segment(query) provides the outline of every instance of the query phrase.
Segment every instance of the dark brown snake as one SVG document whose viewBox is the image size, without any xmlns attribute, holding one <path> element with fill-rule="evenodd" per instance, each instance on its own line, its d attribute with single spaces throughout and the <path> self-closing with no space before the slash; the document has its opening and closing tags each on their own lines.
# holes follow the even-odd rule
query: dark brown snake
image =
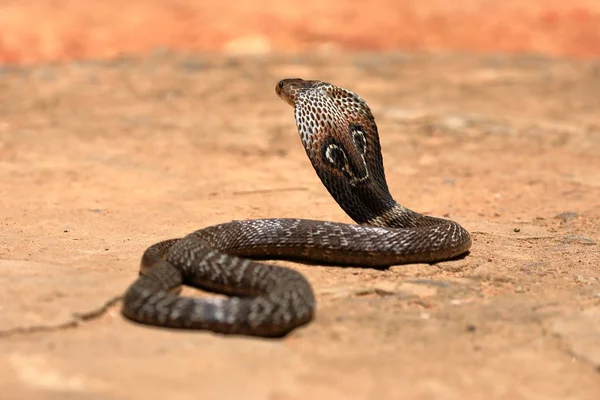
<svg viewBox="0 0 600 400">
<path fill-rule="evenodd" d="M 204 329 L 222 333 L 272 337 L 282 336 L 311 320 L 315 312 L 315 298 L 311 286 L 304 276 L 292 269 L 257 262 L 249 259 L 284 259 L 317 263 L 374 267 L 420 262 L 428 263 L 450 259 L 466 253 L 471 245 L 470 234 L 456 222 L 422 215 L 398 204 L 390 195 L 385 177 L 377 126 L 368 105 L 355 93 L 325 82 L 286 78 L 277 84 L 276 93 L 294 108 L 297 127 L 308 157 L 322 182 L 341 208 L 359 225 L 300 219 L 264 219 L 235 221 L 201 229 L 184 237 L 159 242 L 146 250 L 141 261 L 140 275 L 125 293 L 122 312 L 127 318 L 144 324 L 175 328 Z M 201 298 L 179 296 L 178 292 L 183 284 L 230 296 Z"/>
</svg>

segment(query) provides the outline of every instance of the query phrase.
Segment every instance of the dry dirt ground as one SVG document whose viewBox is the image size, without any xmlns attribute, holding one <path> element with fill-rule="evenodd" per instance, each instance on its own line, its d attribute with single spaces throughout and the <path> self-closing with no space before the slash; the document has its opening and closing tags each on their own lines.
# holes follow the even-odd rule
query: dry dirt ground
<svg viewBox="0 0 600 400">
<path fill-rule="evenodd" d="M 596 0 L 420 0 L 369 0 L 367 8 L 364 0 L 130 0 L 82 1 L 78 0 L 2 0 L 0 4 L 0 62 L 17 64 L 96 57 L 114 57 L 120 54 L 143 53 L 162 47 L 184 51 L 223 51 L 229 54 L 310 51 L 316 47 L 337 48 L 349 50 L 381 50 L 400 49 L 418 51 L 521 52 L 580 57 L 600 57 L 600 2 Z"/>
<path fill-rule="evenodd" d="M 600 63 L 516 57 L 425 56 L 396 53 L 232 58 L 158 53 L 148 57 L 47 66 L 3 68 L 0 72 L 0 315 L 0 397 L 4 399 L 270 399 L 598 399 L 600 392 L 600 156 Z M 474 234 L 472 253 L 462 260 L 426 265 L 395 266 L 385 270 L 315 266 L 286 263 L 306 275 L 317 293 L 318 311 L 315 321 L 278 341 L 151 328 L 127 322 L 119 314 L 120 302 L 103 305 L 122 293 L 135 278 L 141 254 L 149 244 L 219 222 L 262 217 L 298 217 L 351 222 L 328 195 L 307 160 L 297 135 L 292 109 L 275 96 L 274 86 L 281 77 L 319 78 L 352 89 L 369 102 L 379 124 L 386 171 L 392 193 L 403 204 L 424 213 L 456 219 Z"/>
</svg>

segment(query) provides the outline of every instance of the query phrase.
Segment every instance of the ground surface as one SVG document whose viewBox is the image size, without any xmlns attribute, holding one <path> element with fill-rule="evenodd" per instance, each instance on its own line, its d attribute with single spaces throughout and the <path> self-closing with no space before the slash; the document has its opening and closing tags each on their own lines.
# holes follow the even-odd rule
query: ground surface
<svg viewBox="0 0 600 400">
<path fill-rule="evenodd" d="M 111 0 L 95 1 L 67 0 L 3 0 L 0 4 L 0 63 L 32 63 L 47 61 L 118 56 L 122 53 L 142 53 L 165 47 L 179 50 L 261 54 L 272 52 L 314 51 L 318 49 L 377 50 L 401 49 L 415 51 L 521 52 L 582 57 L 600 57 L 600 3 L 596 0 L 422 0 L 370 0 L 367 7 L 364 0 L 220 0 Z"/>
<path fill-rule="evenodd" d="M 600 64 L 525 57 L 410 56 L 398 53 L 303 57 L 215 58 L 160 53 L 148 58 L 74 63 L 50 67 L 3 69 L 0 81 L 0 284 L 0 391 L 3 399 L 41 398 L 168 399 L 349 399 L 597 399 L 600 392 L 600 204 L 600 115 Z M 275 96 L 274 87 L 279 78 L 294 76 L 327 80 L 356 91 L 369 102 L 378 121 L 390 189 L 400 203 L 422 212 L 456 219 L 474 234 L 472 253 L 465 259 L 433 265 L 395 266 L 385 271 L 287 264 L 307 275 L 319 298 L 316 321 L 278 341 L 224 337 L 208 333 L 170 331 L 135 325 L 120 317 L 118 302 L 103 309 L 105 302 L 121 294 L 135 278 L 142 250 L 156 241 L 185 234 L 197 228 L 234 219 L 269 217 L 300 217 L 350 222 L 318 181 L 297 138 L 292 109 Z"/>
</svg>

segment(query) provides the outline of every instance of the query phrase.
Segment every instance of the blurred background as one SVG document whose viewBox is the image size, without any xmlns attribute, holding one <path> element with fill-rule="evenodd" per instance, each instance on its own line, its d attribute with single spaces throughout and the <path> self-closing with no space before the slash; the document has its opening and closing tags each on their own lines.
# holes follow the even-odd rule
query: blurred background
<svg viewBox="0 0 600 400">
<path fill-rule="evenodd" d="M 127 0 L 86 1 L 82 0 L 0 0 L 0 64 L 27 64 L 88 58 L 111 58 L 126 54 L 138 54 L 164 49 L 183 51 L 210 51 L 234 54 L 262 54 L 272 52 L 292 52 L 350 50 L 390 50 L 447 52 L 524 53 L 587 58 L 600 56 L 600 1 L 594 0 L 340 0 Z"/>
</svg>

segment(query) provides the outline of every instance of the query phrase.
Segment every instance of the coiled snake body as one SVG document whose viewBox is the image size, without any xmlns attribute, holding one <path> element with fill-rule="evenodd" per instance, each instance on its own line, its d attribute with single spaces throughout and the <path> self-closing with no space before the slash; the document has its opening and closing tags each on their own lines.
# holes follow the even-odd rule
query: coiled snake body
<svg viewBox="0 0 600 400">
<path fill-rule="evenodd" d="M 471 245 L 470 235 L 463 227 L 452 221 L 423 215 L 401 206 L 390 195 L 386 181 L 376 123 L 367 104 L 355 93 L 325 82 L 296 79 L 284 79 L 276 87 L 277 94 L 295 109 L 296 124 L 307 154 L 320 179 L 334 199 L 358 225 L 299 219 L 266 219 L 235 221 L 201 229 L 182 238 L 163 241 L 148 248 L 142 257 L 140 275 L 125 293 L 122 312 L 128 319 L 151 325 L 176 328 L 205 329 L 220 333 L 262 336 L 282 336 L 311 320 L 315 310 L 315 300 L 312 288 L 304 276 L 292 269 L 261 263 L 250 259 L 282 259 L 374 267 L 416 262 L 433 262 L 449 259 L 467 252 Z M 230 296 L 225 298 L 195 298 L 178 296 L 178 290 L 184 284 Z"/>
</svg>

